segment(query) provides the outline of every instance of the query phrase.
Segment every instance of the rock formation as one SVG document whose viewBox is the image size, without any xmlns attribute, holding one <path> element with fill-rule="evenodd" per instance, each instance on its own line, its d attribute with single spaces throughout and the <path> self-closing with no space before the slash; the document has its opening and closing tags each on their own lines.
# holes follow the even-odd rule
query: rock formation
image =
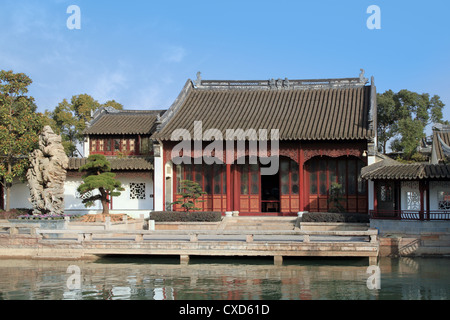
<svg viewBox="0 0 450 320">
<path fill-rule="evenodd" d="M 69 160 L 64 150 L 61 140 L 61 136 L 55 134 L 49 126 L 45 126 L 39 138 L 39 149 L 34 150 L 30 155 L 30 168 L 27 173 L 27 178 L 31 196 L 30 201 L 34 207 L 33 214 L 41 214 L 60 215 L 64 213 L 64 184 L 66 177 L 66 171 Z"/>
</svg>

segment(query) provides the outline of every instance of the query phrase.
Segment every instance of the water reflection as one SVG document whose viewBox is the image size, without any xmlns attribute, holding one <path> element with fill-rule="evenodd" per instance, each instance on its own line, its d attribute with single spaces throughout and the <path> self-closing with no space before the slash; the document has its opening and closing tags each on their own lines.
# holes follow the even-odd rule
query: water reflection
<svg viewBox="0 0 450 320">
<path fill-rule="evenodd" d="M 379 261 L 381 272 L 381 290 L 371 290 L 367 288 L 367 260 L 286 259 L 282 266 L 275 266 L 270 259 L 245 259 L 241 258 L 213 259 L 192 259 L 188 265 L 180 265 L 177 258 L 139 257 L 111 257 L 93 261 L 0 260 L 0 299 L 51 300 L 71 299 L 78 300 L 84 299 L 179 300 L 184 299 L 197 300 L 265 300 L 350 299 L 354 300 L 363 299 L 450 299 L 450 259 L 404 258 L 394 259 L 384 258 Z M 75 263 L 81 270 L 80 289 L 69 289 L 67 283 L 71 274 L 67 272 L 67 268 Z"/>
</svg>

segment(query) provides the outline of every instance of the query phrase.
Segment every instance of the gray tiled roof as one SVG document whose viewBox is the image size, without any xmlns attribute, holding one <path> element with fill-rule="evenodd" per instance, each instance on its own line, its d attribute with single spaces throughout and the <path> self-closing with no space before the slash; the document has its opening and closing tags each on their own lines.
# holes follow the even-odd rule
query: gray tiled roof
<svg viewBox="0 0 450 320">
<path fill-rule="evenodd" d="M 439 161 L 443 161 L 447 158 L 442 147 L 442 145 L 441 140 L 443 142 L 448 146 L 449 144 L 450 146 L 450 132 L 448 131 L 438 132 L 440 131 L 434 131 L 433 134 L 433 147 L 435 151 L 437 160 Z M 441 141 L 440 142 L 439 139 L 440 138 Z"/>
<path fill-rule="evenodd" d="M 105 113 L 100 116 L 98 120 L 94 121 L 83 133 L 89 135 L 111 135 L 134 134 L 152 134 L 155 128 L 155 122 L 157 118 L 157 115 L 161 115 L 164 112 L 160 110 L 151 110 L 149 111 L 122 111 L 115 113 Z"/>
<path fill-rule="evenodd" d="M 191 88 L 177 110 L 160 132 L 156 132 L 152 137 L 164 140 L 170 140 L 172 132 L 177 129 L 187 129 L 193 138 L 193 127 L 194 121 L 202 121 L 203 132 L 209 129 L 219 129 L 225 139 L 226 129 L 256 129 L 267 129 L 270 134 L 270 129 L 279 129 L 280 140 L 328 140 L 369 139 L 373 137 L 374 133 L 369 124 L 371 108 L 371 86 L 352 86 L 339 88 L 283 89 L 282 90 L 234 89 L 221 90 L 212 88 Z"/>
<path fill-rule="evenodd" d="M 431 179 L 450 179 L 450 165 L 444 164 L 430 164 L 426 163 L 408 164 L 404 164 L 385 160 L 378 163 L 373 164 L 364 168 L 361 173 L 361 178 L 369 180 L 408 180 Z"/>
<path fill-rule="evenodd" d="M 112 171 L 122 171 L 143 170 L 153 170 L 153 161 L 151 158 L 137 157 L 129 157 L 127 158 L 108 158 L 109 163 L 110 161 Z M 69 163 L 68 170 L 77 170 L 87 162 L 87 158 L 69 158 Z"/>
</svg>

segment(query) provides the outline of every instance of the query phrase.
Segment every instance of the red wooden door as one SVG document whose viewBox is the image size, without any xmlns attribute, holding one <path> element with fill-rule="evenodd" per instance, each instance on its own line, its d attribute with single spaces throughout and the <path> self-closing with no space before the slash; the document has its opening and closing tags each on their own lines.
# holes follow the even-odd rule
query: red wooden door
<svg viewBox="0 0 450 320">
<path fill-rule="evenodd" d="M 261 212 L 260 182 L 260 169 L 258 164 L 249 164 L 247 163 L 239 166 L 239 172 L 238 177 L 240 181 L 240 189 L 233 192 L 239 192 L 239 202 L 240 212 L 245 213 L 256 213 Z"/>
</svg>

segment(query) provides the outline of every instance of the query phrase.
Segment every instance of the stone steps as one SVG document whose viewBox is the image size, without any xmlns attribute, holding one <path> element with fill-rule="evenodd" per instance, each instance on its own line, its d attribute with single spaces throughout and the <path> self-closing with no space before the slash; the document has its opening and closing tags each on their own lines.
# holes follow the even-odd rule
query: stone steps
<svg viewBox="0 0 450 320">
<path fill-rule="evenodd" d="M 218 229 L 225 230 L 294 230 L 297 222 L 297 218 L 293 217 L 225 217 Z"/>
<path fill-rule="evenodd" d="M 107 215 L 101 214 L 87 214 L 82 217 L 81 222 L 104 222 L 106 221 L 106 217 L 110 217 L 110 222 L 119 222 L 124 221 L 124 216 L 127 216 L 128 221 L 133 219 L 125 214 L 111 214 Z"/>
</svg>

